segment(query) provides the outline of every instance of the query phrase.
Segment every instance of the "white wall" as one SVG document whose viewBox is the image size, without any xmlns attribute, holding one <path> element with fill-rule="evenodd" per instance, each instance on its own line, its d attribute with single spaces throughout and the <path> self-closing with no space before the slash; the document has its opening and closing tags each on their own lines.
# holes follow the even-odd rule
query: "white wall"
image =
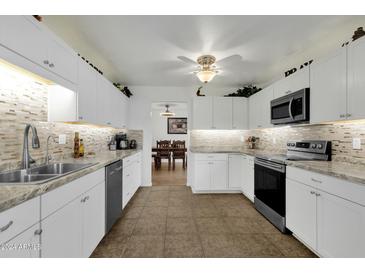
<svg viewBox="0 0 365 274">
<path fill-rule="evenodd" d="M 152 146 L 156 146 L 156 141 L 161 140 L 182 140 L 186 142 L 187 144 L 188 137 L 187 139 L 188 134 L 168 134 L 167 129 L 167 117 L 164 117 L 159 114 L 164 110 L 160 109 L 153 109 L 152 112 Z M 182 118 L 188 117 L 188 109 L 175 109 L 171 106 L 169 110 L 175 113 L 175 117 L 184 117 Z"/>
<path fill-rule="evenodd" d="M 147 86 L 129 86 L 129 87 L 133 94 L 130 101 L 130 114 L 129 129 L 143 129 L 143 164 L 142 185 L 147 186 L 152 185 L 151 174 L 151 157 L 152 135 L 151 104 L 155 102 L 186 102 L 188 105 L 188 116 L 190 116 L 191 98 L 196 94 L 197 87 L 159 87 L 155 86 L 151 87 Z M 208 96 L 217 95 L 223 95 L 229 92 L 233 92 L 232 88 L 226 88 L 214 87 L 209 85 L 203 88 L 203 93 Z M 188 122 L 188 129 L 190 126 Z M 189 139 L 189 133 L 187 137 Z"/>
</svg>

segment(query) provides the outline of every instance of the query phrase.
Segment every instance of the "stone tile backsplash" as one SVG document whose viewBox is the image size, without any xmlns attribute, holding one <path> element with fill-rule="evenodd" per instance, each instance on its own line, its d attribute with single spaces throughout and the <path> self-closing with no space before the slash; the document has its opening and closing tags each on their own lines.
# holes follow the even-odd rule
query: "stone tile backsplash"
<svg viewBox="0 0 365 274">
<path fill-rule="evenodd" d="M 23 142 L 23 134 L 26 123 L 30 123 L 36 126 L 40 141 L 41 148 L 30 151 L 32 157 L 39 163 L 44 162 L 47 136 L 52 135 L 56 137 L 60 134 L 65 134 L 67 138 L 67 142 L 64 146 L 51 142 L 49 147 L 51 156 L 56 160 L 72 157 L 74 132 L 79 132 L 84 142 L 85 150 L 85 154 L 92 154 L 108 150 L 107 146 L 110 136 L 123 130 L 113 128 L 99 127 L 91 125 L 57 123 L 47 122 L 48 116 L 47 106 L 49 85 L 34 78 L 7 70 L 0 66 L 0 171 L 6 170 L 19 167 L 21 159 Z M 142 147 L 143 134 L 142 130 L 125 131 L 130 139 L 136 139 L 139 147 Z M 29 144 L 31 144 L 31 137 L 29 137 Z"/>
<path fill-rule="evenodd" d="M 357 120 L 359 121 L 337 122 L 331 124 L 311 125 L 291 126 L 277 127 L 265 129 L 249 130 L 236 130 L 232 131 L 220 130 L 193 130 L 190 135 L 190 142 L 191 146 L 212 146 L 235 147 L 239 146 L 244 148 L 248 148 L 247 142 L 241 142 L 241 136 L 246 141 L 248 136 L 255 136 L 260 138 L 258 143 L 257 150 L 275 153 L 286 153 L 286 144 L 288 140 L 327 140 L 332 141 L 332 152 L 333 160 L 336 161 L 365 164 L 365 152 L 364 148 L 365 130 L 365 120 Z M 362 147 L 359 151 L 352 148 L 352 138 L 360 138 L 362 142 Z"/>
</svg>

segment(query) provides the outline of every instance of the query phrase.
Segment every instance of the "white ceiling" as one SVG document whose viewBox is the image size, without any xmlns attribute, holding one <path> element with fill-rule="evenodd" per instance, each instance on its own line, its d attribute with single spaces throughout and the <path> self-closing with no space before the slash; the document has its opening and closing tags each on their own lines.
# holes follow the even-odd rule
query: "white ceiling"
<svg viewBox="0 0 365 274">
<path fill-rule="evenodd" d="M 348 41 L 357 27 L 365 25 L 365 16 L 45 16 L 44 22 L 74 48 L 104 71 L 107 77 L 114 81 L 129 85 L 164 86 L 196 86 L 200 84 L 196 76 L 190 73 L 195 67 L 179 60 L 177 56 L 185 56 L 194 60 L 202 54 L 214 54 L 218 60 L 237 53 L 242 57 L 241 61 L 221 65 L 222 72 L 208 85 L 231 87 L 237 87 L 244 84 L 253 83 L 261 86 L 283 76 L 284 71 L 341 46 L 344 41 Z"/>
</svg>

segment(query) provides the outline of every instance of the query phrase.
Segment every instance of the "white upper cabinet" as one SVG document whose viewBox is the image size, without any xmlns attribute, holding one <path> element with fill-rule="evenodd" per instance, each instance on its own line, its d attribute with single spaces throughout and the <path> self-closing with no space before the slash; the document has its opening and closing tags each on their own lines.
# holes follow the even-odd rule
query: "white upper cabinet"
<svg viewBox="0 0 365 274">
<path fill-rule="evenodd" d="M 213 111 L 213 97 L 194 97 L 193 102 L 193 128 L 196 129 L 212 129 L 213 125 L 213 119 L 212 115 Z"/>
<path fill-rule="evenodd" d="M 0 16 L 0 44 L 39 65 L 46 67 L 47 66 L 43 63 L 47 60 L 48 48 L 47 40 L 40 26 L 32 22 L 29 17 L 23 16 Z"/>
<path fill-rule="evenodd" d="M 311 123 L 316 123 L 325 121 L 329 121 L 346 119 L 347 86 L 347 72 L 346 65 L 347 59 L 346 48 L 340 48 L 327 57 L 314 62 L 311 66 L 310 71 L 311 86 L 310 89 L 310 119 Z"/>
<path fill-rule="evenodd" d="M 248 102 L 247 98 L 239 97 L 232 97 L 232 129 L 248 129 Z"/>
<path fill-rule="evenodd" d="M 309 79 L 309 66 L 307 66 L 302 69 L 299 70 L 293 74 L 280 80 L 274 84 L 274 97 L 275 99 L 291 93 L 310 86 Z"/>
<path fill-rule="evenodd" d="M 45 63 L 49 70 L 74 83 L 78 82 L 77 81 L 77 73 L 78 57 L 74 51 L 72 50 L 61 41 L 57 41 L 58 39 L 51 37 L 48 41 L 48 55 L 47 59 Z"/>
<path fill-rule="evenodd" d="M 0 21 L 0 44 L 31 61 L 54 73 L 71 82 L 76 83 L 77 77 L 77 56 L 75 52 L 51 33 L 42 25 L 30 16 L 1 16 Z"/>
<path fill-rule="evenodd" d="M 78 68 L 78 121 L 84 121 L 92 123 L 97 121 L 97 111 L 96 113 L 97 105 L 97 96 L 96 98 L 97 88 L 96 82 L 97 80 L 96 75 L 93 69 L 85 62 L 80 58 Z"/>
<path fill-rule="evenodd" d="M 353 42 L 348 45 L 348 109 L 347 113 L 348 119 L 354 119 L 365 118 L 365 110 L 364 106 L 365 98 L 365 44 L 365 38 L 361 38 Z"/>
<path fill-rule="evenodd" d="M 232 98 L 228 97 L 213 97 L 213 129 L 232 129 Z"/>
<path fill-rule="evenodd" d="M 270 105 L 271 100 L 273 100 L 273 86 L 270 86 L 249 97 L 249 125 L 250 129 L 261 128 L 267 128 L 272 126 L 271 122 Z"/>
</svg>

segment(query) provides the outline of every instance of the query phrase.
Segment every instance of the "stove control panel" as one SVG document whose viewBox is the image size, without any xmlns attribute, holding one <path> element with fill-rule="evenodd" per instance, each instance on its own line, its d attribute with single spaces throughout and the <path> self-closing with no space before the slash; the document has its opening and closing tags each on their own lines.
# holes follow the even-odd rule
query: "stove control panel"
<svg viewBox="0 0 365 274">
<path fill-rule="evenodd" d="M 330 151 L 331 147 L 331 143 L 330 141 L 320 140 L 307 140 L 303 141 L 288 141 L 287 144 L 287 150 L 290 151 L 297 151 L 313 153 L 324 154 L 328 154 Z"/>
</svg>

